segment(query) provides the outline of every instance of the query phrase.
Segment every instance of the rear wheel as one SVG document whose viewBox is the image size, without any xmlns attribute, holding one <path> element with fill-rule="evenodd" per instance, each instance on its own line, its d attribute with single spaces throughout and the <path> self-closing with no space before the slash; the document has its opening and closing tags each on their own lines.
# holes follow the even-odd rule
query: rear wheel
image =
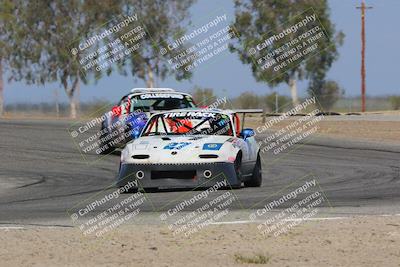
<svg viewBox="0 0 400 267">
<path fill-rule="evenodd" d="M 253 173 L 250 179 L 244 182 L 244 185 L 247 187 L 260 187 L 262 183 L 262 170 L 260 156 L 258 153 L 256 163 L 254 167 Z"/>
</svg>

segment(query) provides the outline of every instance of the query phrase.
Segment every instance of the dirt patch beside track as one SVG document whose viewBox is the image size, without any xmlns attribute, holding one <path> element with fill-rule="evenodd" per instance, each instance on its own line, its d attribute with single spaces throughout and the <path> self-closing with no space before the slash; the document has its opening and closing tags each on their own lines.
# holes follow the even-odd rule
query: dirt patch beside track
<svg viewBox="0 0 400 267">
<path fill-rule="evenodd" d="M 335 220 L 312 221 L 302 222 L 287 233 L 275 237 L 272 235 L 265 237 L 260 234 L 256 224 L 213 225 L 188 238 L 180 235 L 175 236 L 164 226 L 127 225 L 113 231 L 101 238 L 85 238 L 77 228 L 50 228 L 0 229 L 0 265 L 7 266 L 153 266 L 255 266 L 259 265 L 270 266 L 400 266 L 400 216 L 376 217 L 369 216 Z"/>
<path fill-rule="evenodd" d="M 322 135 L 331 137 L 361 139 L 370 141 L 390 143 L 394 142 L 400 142 L 399 136 L 400 128 L 400 115 L 399 117 L 399 121 L 376 121 L 352 119 L 346 120 L 339 118 L 326 117 L 316 124 L 318 127 L 316 133 Z M 287 126 L 302 117 L 292 117 L 281 122 L 269 128 L 272 130 L 279 130 Z M 261 118 L 246 118 L 246 127 L 256 129 L 262 125 L 262 121 Z"/>
</svg>

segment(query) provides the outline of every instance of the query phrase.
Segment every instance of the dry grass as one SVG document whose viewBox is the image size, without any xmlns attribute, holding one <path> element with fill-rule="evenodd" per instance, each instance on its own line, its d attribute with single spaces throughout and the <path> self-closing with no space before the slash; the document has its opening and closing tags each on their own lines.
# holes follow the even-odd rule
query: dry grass
<svg viewBox="0 0 400 267">
<path fill-rule="evenodd" d="M 400 121 L 374 121 L 356 120 L 352 121 L 326 120 L 322 120 L 316 124 L 318 127 L 317 134 L 332 137 L 347 138 L 362 139 L 379 142 L 400 142 Z M 261 118 L 246 118 L 246 127 L 256 129 L 262 125 L 262 121 Z M 278 130 L 285 127 L 301 117 L 292 117 L 281 122 L 271 127 L 272 130 Z"/>
<path fill-rule="evenodd" d="M 249 256 L 244 256 L 240 254 L 236 254 L 234 255 L 236 263 L 249 264 L 266 264 L 269 262 L 270 258 L 263 255 L 259 254 L 253 256 L 247 257 Z"/>
</svg>

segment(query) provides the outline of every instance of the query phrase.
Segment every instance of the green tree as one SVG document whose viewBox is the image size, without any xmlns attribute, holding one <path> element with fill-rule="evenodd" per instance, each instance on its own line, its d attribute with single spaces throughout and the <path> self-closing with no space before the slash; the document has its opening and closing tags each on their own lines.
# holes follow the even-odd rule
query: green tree
<svg viewBox="0 0 400 267">
<path fill-rule="evenodd" d="M 73 58 L 68 50 L 68 43 L 77 38 L 82 40 L 86 38 L 88 33 L 92 30 L 97 20 L 101 20 L 100 15 L 101 9 L 106 7 L 104 4 L 94 5 L 88 2 L 76 1 L 64 1 L 60 0 L 46 1 L 28 1 L 16 0 L 14 14 L 15 22 L 20 28 L 7 28 L 7 34 L 13 38 L 24 35 L 21 39 L 24 44 L 23 50 L 18 46 L 13 47 L 11 52 L 14 56 L 10 68 L 12 75 L 11 80 L 24 81 L 28 83 L 43 84 L 57 81 L 61 83 L 70 101 L 70 114 L 72 118 L 76 118 L 78 101 L 75 97 L 75 92 L 79 91 L 80 81 L 86 82 L 87 78 L 90 73 L 80 70 L 78 62 L 79 58 Z M 114 10 L 107 4 L 108 10 Z M 104 14 L 110 14 L 107 10 Z"/>
<path fill-rule="evenodd" d="M 391 104 L 393 109 L 395 110 L 399 110 L 400 108 L 400 96 L 391 96 L 390 95 L 389 100 Z"/>
<path fill-rule="evenodd" d="M 239 32 L 238 41 L 230 46 L 230 50 L 238 54 L 241 61 L 246 64 L 250 65 L 254 76 L 257 81 L 266 82 L 268 85 L 273 87 L 281 83 L 289 84 L 293 105 L 298 104 L 297 87 L 297 80 L 310 79 L 322 79 L 332 63 L 338 57 L 337 47 L 343 41 L 343 33 L 340 32 L 335 35 L 335 29 L 329 18 L 329 12 L 328 5 L 326 0 L 286 0 L 274 1 L 252 0 L 235 0 L 235 7 L 236 17 L 233 27 Z M 319 46 L 318 53 L 304 60 L 291 64 L 286 68 L 273 72 L 264 70 L 258 66 L 248 48 L 264 42 L 274 34 L 279 34 L 303 18 L 298 14 L 310 10 L 319 17 L 315 22 L 316 25 L 320 23 L 323 27 L 325 34 L 330 41 L 322 50 Z M 283 38 L 274 41 L 265 48 L 265 52 L 272 52 L 293 40 L 296 40 L 302 34 L 309 30 L 309 27 L 303 27 Z"/>
<path fill-rule="evenodd" d="M 271 111 L 275 112 L 276 110 L 279 112 L 283 111 L 283 107 L 284 109 L 289 103 L 290 105 L 290 100 L 289 98 L 285 96 L 279 95 L 276 93 L 271 93 L 273 94 L 266 95 L 264 98 L 264 102 L 268 109 Z"/>
<path fill-rule="evenodd" d="M 0 27 L 2 30 L 0 37 L 0 117 L 3 116 L 4 108 L 4 101 L 3 97 L 4 85 L 3 75 L 4 65 L 6 64 L 8 55 L 10 54 L 10 44 L 12 40 L 9 35 L 9 28 L 12 23 L 6 23 L 13 18 L 12 13 L 13 6 L 11 1 L 0 1 Z"/>
<path fill-rule="evenodd" d="M 156 79 L 163 80 L 170 75 L 174 75 L 177 80 L 189 79 L 193 73 L 184 70 L 184 67 L 191 63 L 187 62 L 182 68 L 173 69 L 167 60 L 184 51 L 188 46 L 183 45 L 173 51 L 169 51 L 167 55 L 163 55 L 160 51 L 162 47 L 171 42 L 173 38 L 179 38 L 185 31 L 184 26 L 189 23 L 188 19 L 189 9 L 195 0 L 182 0 L 178 1 L 170 0 L 124 0 L 122 4 L 122 8 L 125 12 L 138 14 L 139 19 L 146 29 L 151 38 L 144 38 L 139 49 L 129 57 L 126 58 L 121 65 L 124 74 L 127 74 L 123 66 L 129 65 L 131 75 L 145 81 L 147 87 L 151 88 L 156 86 Z"/>
<path fill-rule="evenodd" d="M 181 25 L 186 19 L 188 12 L 193 0 L 174 1 L 170 0 L 140 1 L 127 0 L 119 1 L 66 1 L 60 0 L 38 1 L 30 1 L 16 0 L 12 2 L 15 7 L 13 15 L 16 19 L 14 23 L 21 26 L 22 30 L 9 27 L 3 39 L 12 40 L 16 36 L 23 35 L 23 43 L 27 50 L 9 44 L 11 54 L 15 55 L 12 68 L 12 79 L 19 81 L 23 80 L 28 83 L 43 84 L 54 82 L 60 82 L 70 101 L 70 114 L 72 118 L 77 117 L 78 99 L 80 84 L 92 80 L 97 81 L 105 72 L 108 76 L 114 69 L 123 74 L 127 74 L 128 64 L 132 76 L 145 80 L 148 87 L 153 87 L 156 78 L 163 79 L 168 75 L 174 74 L 178 80 L 190 78 L 191 73 L 180 69 L 174 70 L 167 62 L 167 57 L 160 55 L 159 44 L 166 43 L 172 37 L 177 37 L 185 31 Z M 116 62 L 115 66 L 109 66 L 103 71 L 96 71 L 92 68 L 85 71 L 79 64 L 79 60 L 84 57 L 83 52 L 73 53 L 69 44 L 78 44 L 86 41 L 95 34 L 104 31 L 104 27 L 108 27 L 107 21 L 116 19 L 133 13 L 138 14 L 139 20 L 149 34 L 150 38 L 145 38 L 136 52 Z M 108 44 L 126 32 L 122 30 L 93 45 L 92 50 Z M 174 52 L 178 53 L 185 47 L 181 47 Z M 107 25 L 100 28 L 99 25 Z"/>
<path fill-rule="evenodd" d="M 260 101 L 259 96 L 251 92 L 244 92 L 237 98 L 235 102 L 237 102 L 238 106 L 243 109 L 258 108 L 260 103 Z"/>
<path fill-rule="evenodd" d="M 192 95 L 198 106 L 207 106 L 215 102 L 217 98 L 215 94 L 214 95 L 214 90 L 210 88 L 205 88 L 195 87 L 193 90 Z"/>
<path fill-rule="evenodd" d="M 311 86 L 308 90 L 310 94 L 310 97 L 315 96 L 319 102 L 322 108 L 326 111 L 330 111 L 330 110 L 340 97 L 344 94 L 344 90 L 339 86 L 337 82 L 330 80 L 321 83 L 317 83 L 317 84 L 314 83 L 315 87 Z"/>
<path fill-rule="evenodd" d="M 4 81 L 6 80 L 10 81 L 15 80 L 14 69 L 20 67 L 22 60 L 30 60 L 34 52 L 29 41 L 24 38 L 29 33 L 29 29 L 18 23 L 17 22 L 17 17 L 20 17 L 24 14 L 20 14 L 17 1 L 5 0 L 0 0 L 0 27 L 1 31 L 0 36 L 0 116 L 2 116 L 4 111 L 4 101 L 3 97 L 4 87 Z M 9 76 L 4 77 L 6 73 Z"/>
</svg>

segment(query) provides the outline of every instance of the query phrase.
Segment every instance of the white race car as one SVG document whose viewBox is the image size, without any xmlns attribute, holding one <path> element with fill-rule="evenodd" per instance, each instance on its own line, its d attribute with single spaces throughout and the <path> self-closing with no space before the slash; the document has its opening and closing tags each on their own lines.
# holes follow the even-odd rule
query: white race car
<svg viewBox="0 0 400 267">
<path fill-rule="evenodd" d="M 141 133 L 140 137 L 129 142 L 121 153 L 121 160 L 117 184 L 120 188 L 129 184 L 138 184 L 133 190 L 144 189 L 188 188 L 203 187 L 209 187 L 220 181 L 227 181 L 230 187 L 240 187 L 243 182 L 245 186 L 256 187 L 261 186 L 262 180 L 261 162 L 258 145 L 254 137 L 255 133 L 252 129 L 246 129 L 240 130 L 240 123 L 239 116 L 233 111 L 225 111 L 213 109 L 199 109 L 182 109 L 163 112 L 151 116 Z"/>
</svg>

